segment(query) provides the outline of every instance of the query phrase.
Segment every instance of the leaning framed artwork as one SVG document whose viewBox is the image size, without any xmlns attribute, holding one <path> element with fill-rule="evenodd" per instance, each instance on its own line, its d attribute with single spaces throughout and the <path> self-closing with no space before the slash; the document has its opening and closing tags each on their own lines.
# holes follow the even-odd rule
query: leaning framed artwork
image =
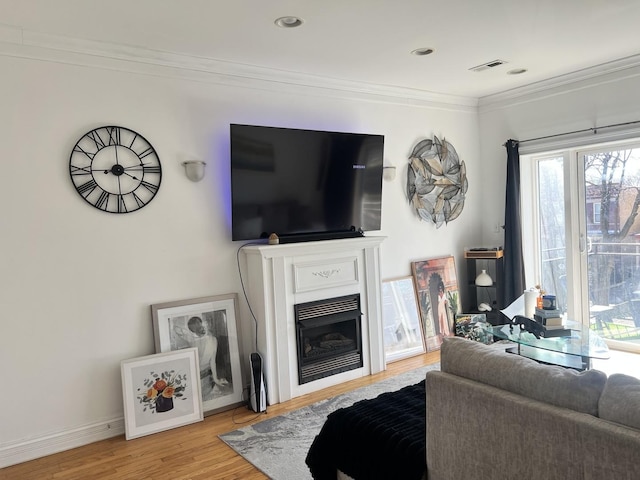
<svg viewBox="0 0 640 480">
<path fill-rule="evenodd" d="M 242 382 L 236 316 L 238 300 L 236 294 L 228 294 L 151 305 L 156 352 L 174 351 L 186 348 L 196 348 L 198 353 L 203 408 L 206 415 L 233 408 L 242 404 L 243 380 Z"/>
<path fill-rule="evenodd" d="M 412 262 L 412 271 L 418 298 L 418 302 L 427 351 L 432 351 L 440 348 L 444 337 L 454 335 L 454 329 L 455 315 L 460 312 L 459 290 L 455 265 L 455 260 L 453 256 L 443 257 Z"/>
<path fill-rule="evenodd" d="M 197 352 L 195 347 L 174 352 L 152 355 L 121 361 L 121 371 L 125 417 L 125 435 L 127 440 L 185 425 L 203 420 L 203 415 Z"/>
<path fill-rule="evenodd" d="M 455 318 L 455 335 L 457 336 L 487 344 L 493 343 L 493 335 L 487 331 L 487 329 L 482 327 L 487 325 L 486 314 L 482 313 L 458 313 Z"/>
<path fill-rule="evenodd" d="M 386 361 L 391 362 L 414 355 L 424 353 L 425 349 L 421 324 L 418 309 L 414 284 L 411 276 L 405 277 L 382 282 L 383 324 L 383 336 Z"/>
</svg>

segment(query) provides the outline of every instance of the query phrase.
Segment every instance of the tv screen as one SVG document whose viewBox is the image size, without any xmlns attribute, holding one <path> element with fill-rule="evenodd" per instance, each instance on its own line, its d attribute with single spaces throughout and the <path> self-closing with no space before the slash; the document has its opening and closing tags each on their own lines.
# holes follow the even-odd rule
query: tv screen
<svg viewBox="0 0 640 480">
<path fill-rule="evenodd" d="M 362 232 L 380 229 L 384 137 L 380 135 L 323 131 L 231 124 L 230 129 L 232 215 L 232 237 L 233 241 L 266 238 L 273 232 L 282 239 L 291 237 L 291 241 L 320 238 L 341 238 L 343 232 Z"/>
</svg>

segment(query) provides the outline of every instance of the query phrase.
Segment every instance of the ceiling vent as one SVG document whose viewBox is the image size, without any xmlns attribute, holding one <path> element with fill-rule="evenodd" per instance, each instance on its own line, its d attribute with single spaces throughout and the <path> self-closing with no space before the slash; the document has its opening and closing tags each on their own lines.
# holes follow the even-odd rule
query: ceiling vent
<svg viewBox="0 0 640 480">
<path fill-rule="evenodd" d="M 503 60 L 498 59 L 470 68 L 469 70 L 476 72 L 480 72 L 489 69 L 497 67 L 504 64 L 509 62 L 507 62 Z"/>
</svg>

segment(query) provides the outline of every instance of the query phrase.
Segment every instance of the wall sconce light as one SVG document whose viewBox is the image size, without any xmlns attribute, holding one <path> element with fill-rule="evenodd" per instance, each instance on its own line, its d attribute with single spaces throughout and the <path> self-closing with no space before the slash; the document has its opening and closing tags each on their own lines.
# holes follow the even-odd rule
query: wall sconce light
<svg viewBox="0 0 640 480">
<path fill-rule="evenodd" d="M 394 166 L 384 166 L 383 169 L 383 179 L 387 181 L 391 181 L 395 179 L 396 175 L 396 167 Z"/>
<path fill-rule="evenodd" d="M 206 163 L 202 161 L 194 160 L 186 161 L 181 163 L 185 168 L 186 175 L 188 179 L 194 182 L 199 182 L 204 178 L 205 172 L 205 167 Z"/>
</svg>

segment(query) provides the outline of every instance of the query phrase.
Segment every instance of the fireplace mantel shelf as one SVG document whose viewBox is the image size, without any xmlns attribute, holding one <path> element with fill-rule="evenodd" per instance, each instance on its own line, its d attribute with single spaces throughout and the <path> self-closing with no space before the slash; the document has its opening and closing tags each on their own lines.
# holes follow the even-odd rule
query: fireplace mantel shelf
<svg viewBox="0 0 640 480">
<path fill-rule="evenodd" d="M 247 298 L 258 323 L 257 330 L 257 347 L 262 357 L 269 404 L 277 403 L 356 378 L 385 370 L 382 324 L 380 261 L 380 245 L 385 237 L 360 237 L 356 238 L 275 245 L 249 245 L 242 248 L 243 260 L 243 276 L 246 280 Z M 294 305 L 348 295 L 356 293 L 360 295 L 362 314 L 362 341 L 363 367 L 301 384 L 298 380 L 297 347 Z"/>
</svg>

